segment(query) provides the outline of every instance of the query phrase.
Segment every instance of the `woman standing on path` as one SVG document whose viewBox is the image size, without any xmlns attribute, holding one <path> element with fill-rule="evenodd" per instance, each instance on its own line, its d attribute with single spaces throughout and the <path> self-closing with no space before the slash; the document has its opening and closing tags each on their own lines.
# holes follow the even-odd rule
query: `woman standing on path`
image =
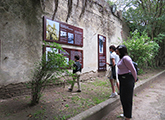
<svg viewBox="0 0 165 120">
<path fill-rule="evenodd" d="M 116 53 L 119 55 L 120 59 L 120 60 L 117 65 L 118 67 L 118 77 L 120 84 L 120 100 L 122 105 L 124 117 L 127 119 L 125 120 L 130 120 L 132 117 L 132 109 L 133 95 L 134 85 L 137 79 L 137 76 L 136 71 L 132 62 L 132 59 L 128 56 L 127 49 L 125 45 L 119 45 L 117 48 Z"/>
</svg>

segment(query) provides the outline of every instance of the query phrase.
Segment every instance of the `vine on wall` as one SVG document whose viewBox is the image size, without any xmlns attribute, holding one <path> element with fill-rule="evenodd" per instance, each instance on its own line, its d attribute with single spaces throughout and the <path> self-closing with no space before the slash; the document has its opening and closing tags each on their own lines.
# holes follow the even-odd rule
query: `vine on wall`
<svg viewBox="0 0 165 120">
<path fill-rule="evenodd" d="M 52 20 L 54 20 L 58 7 L 58 0 L 54 0 L 55 6 L 54 12 L 52 18 Z"/>
<path fill-rule="evenodd" d="M 81 13 L 79 17 L 80 20 L 85 12 L 85 9 L 87 5 L 87 0 L 82 0 L 82 9 Z"/>
<path fill-rule="evenodd" d="M 88 3 L 91 8 L 93 4 L 96 4 L 101 7 L 101 9 L 100 7 L 102 14 L 105 10 L 107 12 L 104 6 L 100 5 L 96 0 L 82 0 L 82 8 L 81 12 L 79 16 L 79 19 L 81 19 L 85 12 L 87 5 L 88 5 Z M 68 11 L 66 21 L 67 22 L 71 15 L 72 11 L 73 0 L 68 0 Z M 58 9 L 59 0 L 54 0 L 55 6 L 52 18 L 53 21 L 56 15 L 56 13 Z M 40 0 L 41 7 L 44 11 L 45 7 L 45 0 Z M 80 2 L 80 0 L 77 0 L 77 4 L 76 7 L 78 7 Z"/>
<path fill-rule="evenodd" d="M 76 7 L 80 6 L 79 5 L 79 0 L 77 0 L 77 4 Z"/>
<path fill-rule="evenodd" d="M 72 10 L 72 2 L 73 4 L 72 0 L 68 0 L 68 12 L 66 22 L 67 22 L 70 17 Z"/>
<path fill-rule="evenodd" d="M 108 6 L 106 2 L 104 0 L 98 1 L 100 0 L 81 0 L 82 4 L 82 7 L 81 12 L 79 16 L 79 18 L 80 20 L 83 16 L 86 10 L 86 9 L 88 5 L 91 9 L 93 6 L 94 5 L 98 6 L 99 11 L 102 15 L 101 19 L 100 17 L 102 24 L 101 22 L 101 26 L 107 28 L 102 32 L 106 33 L 107 32 L 109 39 L 110 41 L 110 36 L 112 36 L 114 32 L 112 29 L 114 28 L 113 24 L 111 23 L 114 21 L 105 20 L 107 21 L 105 25 L 105 23 L 103 23 L 103 19 L 107 19 L 105 18 L 104 17 L 105 14 L 109 16 L 108 18 L 110 18 L 111 13 L 112 14 L 111 10 L 111 6 Z M 68 8 L 66 22 L 68 22 L 68 21 L 71 16 L 72 11 L 73 7 L 73 0 L 67 0 L 68 5 L 67 3 Z M 59 0 L 54 0 L 55 6 L 53 13 L 52 20 L 54 20 L 59 6 Z M 78 7 L 80 3 L 80 0 L 77 0 L 76 7 Z M 41 3 L 45 2 L 45 0 L 40 0 L 43 2 Z"/>
</svg>

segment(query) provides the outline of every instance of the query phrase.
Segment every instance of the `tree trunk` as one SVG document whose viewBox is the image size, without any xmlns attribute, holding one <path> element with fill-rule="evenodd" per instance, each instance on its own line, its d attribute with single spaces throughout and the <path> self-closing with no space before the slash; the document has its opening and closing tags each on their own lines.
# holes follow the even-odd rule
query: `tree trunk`
<svg viewBox="0 0 165 120">
<path fill-rule="evenodd" d="M 33 87 L 32 90 L 32 96 L 31 105 L 33 106 L 39 103 L 39 102 L 41 95 L 41 86 L 36 82 L 37 83 L 33 83 L 32 86 Z"/>
</svg>

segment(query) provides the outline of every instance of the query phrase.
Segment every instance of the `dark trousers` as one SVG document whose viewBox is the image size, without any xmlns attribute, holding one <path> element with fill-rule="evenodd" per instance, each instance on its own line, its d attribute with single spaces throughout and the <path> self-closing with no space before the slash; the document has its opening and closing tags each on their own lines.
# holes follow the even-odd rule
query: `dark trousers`
<svg viewBox="0 0 165 120">
<path fill-rule="evenodd" d="M 120 84 L 120 99 L 123 109 L 123 113 L 126 118 L 132 118 L 132 111 L 133 95 L 135 81 L 134 78 L 131 73 L 127 73 L 129 74 L 118 75 L 118 77 Z"/>
</svg>

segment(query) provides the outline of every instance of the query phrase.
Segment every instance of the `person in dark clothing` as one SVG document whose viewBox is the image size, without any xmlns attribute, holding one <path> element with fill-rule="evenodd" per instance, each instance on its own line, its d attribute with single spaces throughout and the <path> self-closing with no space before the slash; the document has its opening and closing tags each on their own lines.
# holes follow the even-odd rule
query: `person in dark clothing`
<svg viewBox="0 0 165 120">
<path fill-rule="evenodd" d="M 73 80 L 71 84 L 71 86 L 68 91 L 71 92 L 73 89 L 76 79 L 77 79 L 78 88 L 77 92 L 81 92 L 81 86 L 80 81 L 81 67 L 82 66 L 80 62 L 79 61 L 79 56 L 77 55 L 74 56 L 75 60 L 75 63 L 73 65 L 73 72 L 74 76 L 73 74 Z"/>
</svg>

